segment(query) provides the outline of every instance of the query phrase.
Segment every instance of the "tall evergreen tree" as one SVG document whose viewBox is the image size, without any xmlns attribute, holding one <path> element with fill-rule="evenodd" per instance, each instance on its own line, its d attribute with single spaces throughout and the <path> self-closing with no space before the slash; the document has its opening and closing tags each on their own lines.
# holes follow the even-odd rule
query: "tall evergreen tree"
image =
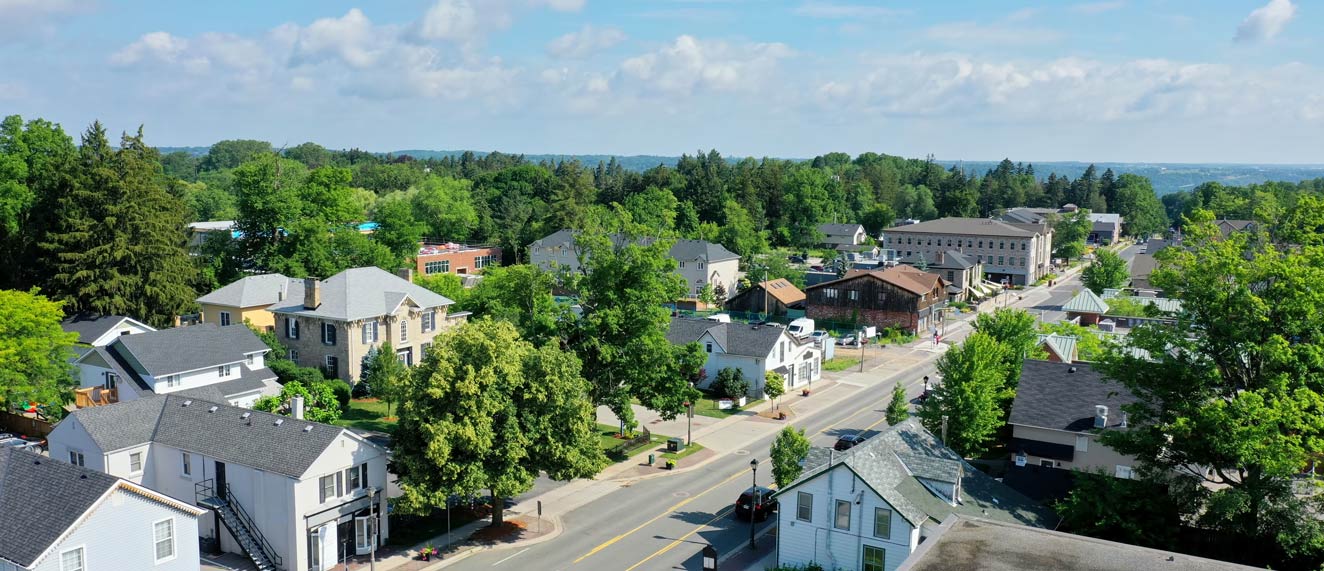
<svg viewBox="0 0 1324 571">
<path fill-rule="evenodd" d="M 144 143 L 141 128 L 135 136 L 123 135 L 119 149 L 112 148 L 99 121 L 85 132 L 79 154 L 78 175 L 72 192 L 56 204 L 55 226 L 41 244 L 52 266 L 51 289 L 56 298 L 65 300 L 72 311 L 134 316 L 157 326 L 166 326 L 192 306 L 195 293 L 191 287 L 195 270 L 187 252 L 183 205 L 164 191 L 158 152 Z"/>
</svg>

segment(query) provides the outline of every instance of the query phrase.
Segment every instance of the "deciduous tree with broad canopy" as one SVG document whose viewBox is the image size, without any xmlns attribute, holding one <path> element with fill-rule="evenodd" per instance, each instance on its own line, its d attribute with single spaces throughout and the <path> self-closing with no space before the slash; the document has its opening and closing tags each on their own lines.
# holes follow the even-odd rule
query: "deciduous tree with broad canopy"
<svg viewBox="0 0 1324 571">
<path fill-rule="evenodd" d="M 501 525 L 505 499 L 527 491 L 541 472 L 556 480 L 592 477 L 608 463 L 598 445 L 589 383 L 582 377 L 578 358 L 552 343 L 537 347 L 522 338 L 511 323 L 480 318 L 439 337 L 401 394 L 393 463 L 403 492 L 396 506 L 405 513 L 424 513 L 445 505 L 452 495 L 473 496 L 487 490 L 493 499 L 492 525 Z"/>
<path fill-rule="evenodd" d="M 778 434 L 771 448 L 770 453 L 774 480 L 778 487 L 782 488 L 794 482 L 800 475 L 802 471 L 801 463 L 811 448 L 811 443 L 805 435 L 804 429 L 787 426 Z"/>
<path fill-rule="evenodd" d="M 942 436 L 944 416 L 946 420 L 946 445 L 966 457 L 981 453 L 1003 423 L 1002 399 L 1006 388 L 1005 347 L 988 334 L 977 332 L 968 337 L 962 344 L 946 352 L 938 361 L 938 370 L 944 379 L 920 407 L 919 415 L 925 428 L 936 435 Z"/>
<path fill-rule="evenodd" d="M 63 404 L 69 400 L 69 390 L 77 386 L 73 369 L 67 360 L 74 355 L 70 348 L 77 340 L 77 333 L 65 333 L 61 326 L 64 315 L 61 302 L 49 300 L 34 289 L 27 292 L 0 289 L 0 410 L 8 409 L 11 404 L 27 400 L 43 403 Z"/>
</svg>

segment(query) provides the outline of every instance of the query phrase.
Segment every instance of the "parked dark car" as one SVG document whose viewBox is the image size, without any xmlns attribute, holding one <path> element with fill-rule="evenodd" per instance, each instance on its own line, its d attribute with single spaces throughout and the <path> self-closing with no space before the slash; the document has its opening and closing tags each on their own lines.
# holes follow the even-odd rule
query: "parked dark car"
<svg viewBox="0 0 1324 571">
<path fill-rule="evenodd" d="M 756 521 L 763 521 L 778 510 L 778 501 L 772 498 L 774 491 L 768 488 L 759 486 L 748 489 L 741 493 L 735 505 L 734 514 L 737 518 L 748 519 L 752 516 Z"/>
<path fill-rule="evenodd" d="M 801 264 L 805 263 L 805 258 L 796 255 L 788 256 L 788 263 Z"/>
<path fill-rule="evenodd" d="M 865 437 L 858 434 L 848 434 L 840 437 L 834 445 L 834 450 L 841 451 L 846 451 L 856 446 L 865 441 Z"/>
</svg>

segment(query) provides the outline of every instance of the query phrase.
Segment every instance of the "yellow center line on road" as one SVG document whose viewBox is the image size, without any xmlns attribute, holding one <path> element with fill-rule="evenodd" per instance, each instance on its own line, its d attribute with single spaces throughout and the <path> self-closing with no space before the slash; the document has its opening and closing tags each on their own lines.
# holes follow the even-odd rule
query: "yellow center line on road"
<svg viewBox="0 0 1324 571">
<path fill-rule="evenodd" d="M 674 512 L 702 496 L 728 483 L 737 478 L 747 474 L 747 470 L 740 470 L 729 477 L 709 488 L 676 504 L 654 517 L 650 519 L 631 530 L 617 536 L 599 545 L 572 562 L 572 564 L 576 564 L 646 527 L 660 519 Z M 760 464 L 768 462 L 765 458 Z"/>
<path fill-rule="evenodd" d="M 724 518 L 733 507 L 729 506 L 719 511 L 712 519 L 673 541 L 673 542 L 662 548 L 628 568 L 624 571 L 632 571 L 649 561 L 669 551 L 684 542 L 690 537 L 699 532 L 707 528 L 713 523 L 720 519 Z"/>
</svg>

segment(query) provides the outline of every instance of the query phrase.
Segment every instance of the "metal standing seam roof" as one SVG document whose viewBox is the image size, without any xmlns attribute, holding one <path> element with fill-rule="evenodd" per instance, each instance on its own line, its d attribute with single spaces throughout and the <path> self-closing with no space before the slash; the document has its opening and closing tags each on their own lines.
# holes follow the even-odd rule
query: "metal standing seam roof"
<svg viewBox="0 0 1324 571">
<path fill-rule="evenodd" d="M 1023 363 L 1016 396 L 1007 422 L 1011 424 L 1082 433 L 1094 432 L 1095 405 L 1103 405 L 1109 408 L 1107 428 L 1120 429 L 1123 417 L 1121 406 L 1140 401 L 1125 386 L 1106 378 L 1087 364 L 1059 363 L 1027 359 Z"/>
<path fill-rule="evenodd" d="M 348 269 L 321 281 L 320 306 L 314 309 L 305 309 L 304 296 L 290 297 L 269 307 L 272 313 L 294 314 L 340 321 L 353 321 L 387 315 L 394 311 L 400 302 L 407 297 L 424 309 L 452 305 L 452 300 L 376 267 L 361 267 Z"/>
<path fill-rule="evenodd" d="M 303 289 L 303 280 L 290 278 L 280 274 L 265 274 L 245 277 L 222 287 L 198 298 L 196 302 L 239 308 L 261 307 L 270 305 L 286 299 L 302 299 L 304 294 Z"/>
<path fill-rule="evenodd" d="M 947 217 L 913 224 L 898 226 L 886 229 L 883 233 L 950 234 L 996 236 L 1022 238 L 1027 238 L 1043 234 L 1043 227 L 1038 224 L 1015 224 L 992 219 Z"/>
<path fill-rule="evenodd" d="M 173 394 L 169 394 L 104 406 L 81 409 L 70 414 L 87 432 L 104 452 L 152 442 L 216 458 L 224 462 L 246 466 L 298 479 L 346 429 L 339 427 Z"/>
<path fill-rule="evenodd" d="M 842 453 L 814 451 L 807 455 L 802 476 L 778 492 L 779 496 L 831 470 L 845 466 L 859 477 L 911 524 L 917 526 L 928 520 L 942 521 L 952 514 L 978 515 L 996 520 L 1042 527 L 1054 526 L 1059 519 L 1053 511 L 993 479 L 967 463 L 913 419 L 908 419 Z M 950 480 L 955 473 L 960 477 L 960 500 L 955 506 L 931 491 L 917 479 Z"/>
<path fill-rule="evenodd" d="M 1046 345 L 1061 359 L 1066 362 L 1070 362 L 1074 361 L 1077 354 L 1078 338 L 1074 336 L 1053 334 L 1038 334 L 1037 339 L 1037 343 L 1041 345 Z"/>
<path fill-rule="evenodd" d="M 246 326 L 238 325 L 223 327 L 215 324 L 203 323 L 197 325 L 167 329 L 133 335 L 121 336 L 107 346 L 112 351 L 121 355 L 132 365 L 141 366 L 140 372 L 156 377 L 242 361 L 247 353 L 267 352 L 271 349 Z"/>
<path fill-rule="evenodd" d="M 56 460 L 31 452 L 8 447 L 0 447 L 0 518 L 0 559 L 16 564 L 21 568 L 31 567 L 48 549 L 120 480 L 116 477 Z"/>
<path fill-rule="evenodd" d="M 1062 306 L 1062 311 L 1072 313 L 1098 314 L 1099 315 L 1106 314 L 1109 309 L 1108 304 L 1099 296 L 1087 288 L 1082 288 L 1072 299 Z"/>
<path fill-rule="evenodd" d="M 1157 307 L 1161 311 L 1168 313 L 1176 313 L 1180 311 L 1182 306 L 1181 301 L 1177 299 L 1160 297 L 1134 296 L 1125 296 L 1129 299 Z M 1104 300 L 1112 299 L 1121 296 L 1121 290 L 1115 289 L 1105 289 L 1101 298 Z"/>
<path fill-rule="evenodd" d="M 108 315 L 77 314 L 64 319 L 61 324 L 62 329 L 66 332 L 78 333 L 77 343 L 90 343 L 113 329 L 125 320 L 131 320 L 150 330 L 151 327 L 135 319 L 126 316 Z"/>
</svg>

